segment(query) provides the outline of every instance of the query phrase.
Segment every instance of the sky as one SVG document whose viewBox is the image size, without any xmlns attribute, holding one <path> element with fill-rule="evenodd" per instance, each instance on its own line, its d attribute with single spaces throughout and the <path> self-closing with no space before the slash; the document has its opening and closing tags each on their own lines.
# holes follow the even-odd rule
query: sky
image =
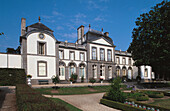
<svg viewBox="0 0 170 111">
<path fill-rule="evenodd" d="M 0 52 L 6 52 L 6 48 L 16 48 L 20 45 L 19 40 L 21 33 L 21 17 L 26 18 L 26 26 L 33 24 L 38 22 L 38 17 L 41 16 L 41 23 L 42 23 L 54 31 L 54 35 L 57 40 L 62 41 L 75 42 L 77 39 L 77 28 L 82 25 L 86 26 L 85 27 L 85 32 L 87 32 L 89 24 L 91 24 L 91 28 L 100 31 L 103 27 L 103 32 L 109 32 L 109 36 L 111 37 L 113 41 L 116 46 L 115 50 L 121 50 L 126 51 L 128 48 L 132 40 L 132 31 L 136 26 L 135 24 L 136 18 L 140 16 L 140 14 L 148 12 L 154 6 L 163 0 L 0 0 L 0 32 L 2 32 L 6 35 L 0 36 Z"/>
</svg>

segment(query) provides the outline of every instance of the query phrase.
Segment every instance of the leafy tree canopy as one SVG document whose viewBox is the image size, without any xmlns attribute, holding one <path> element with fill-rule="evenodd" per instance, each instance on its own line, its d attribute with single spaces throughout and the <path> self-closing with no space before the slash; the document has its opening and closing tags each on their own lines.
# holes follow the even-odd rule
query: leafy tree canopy
<svg viewBox="0 0 170 111">
<path fill-rule="evenodd" d="M 148 65 L 152 66 L 154 72 L 158 73 L 156 74 L 164 73 L 166 76 L 169 72 L 170 74 L 170 36 L 169 31 L 170 33 L 169 19 L 170 2 L 166 1 L 162 1 L 162 2 L 151 8 L 151 9 L 148 13 L 144 13 L 139 16 L 141 17 L 138 17 L 135 23 L 136 23 L 136 28 L 133 29 L 132 36 L 133 39 L 127 51 L 132 53 L 132 58 L 134 59 L 136 67 L 137 66 L 144 65 Z"/>
</svg>

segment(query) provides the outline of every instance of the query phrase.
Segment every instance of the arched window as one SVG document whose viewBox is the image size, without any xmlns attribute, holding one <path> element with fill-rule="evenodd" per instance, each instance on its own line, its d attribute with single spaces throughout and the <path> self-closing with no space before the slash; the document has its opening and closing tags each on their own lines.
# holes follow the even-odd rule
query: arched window
<svg viewBox="0 0 170 111">
<path fill-rule="evenodd" d="M 120 75 L 120 69 L 119 65 L 116 69 L 117 76 L 119 77 Z"/>
<path fill-rule="evenodd" d="M 84 64 L 80 64 L 79 69 L 79 76 L 81 79 L 82 75 L 85 79 L 85 65 Z"/>
<path fill-rule="evenodd" d="M 112 78 L 112 67 L 110 65 L 108 68 L 109 78 Z"/>
<path fill-rule="evenodd" d="M 147 77 L 148 77 L 148 70 L 149 69 L 145 68 L 144 76 Z"/>
<path fill-rule="evenodd" d="M 70 63 L 69 66 L 69 77 L 71 77 L 71 74 L 75 74 L 76 72 L 76 64 L 74 63 Z"/>
<path fill-rule="evenodd" d="M 131 67 L 129 67 L 128 70 L 128 79 L 133 79 L 133 72 Z"/>
<path fill-rule="evenodd" d="M 123 76 L 126 76 L 126 67 L 124 67 L 123 66 L 122 71 Z"/>
<path fill-rule="evenodd" d="M 105 66 L 101 65 L 100 68 L 100 76 L 105 76 Z"/>
<path fill-rule="evenodd" d="M 92 73 L 94 78 L 97 78 L 97 67 L 98 66 L 94 65 L 92 67 Z"/>
<path fill-rule="evenodd" d="M 60 80 L 65 80 L 65 64 L 62 62 L 60 62 L 59 65 L 59 76 Z"/>
</svg>

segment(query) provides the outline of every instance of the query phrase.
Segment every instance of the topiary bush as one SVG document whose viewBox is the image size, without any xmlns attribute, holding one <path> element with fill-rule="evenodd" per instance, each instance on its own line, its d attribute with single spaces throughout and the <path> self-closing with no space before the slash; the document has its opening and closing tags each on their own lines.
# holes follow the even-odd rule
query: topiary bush
<svg viewBox="0 0 170 111">
<path fill-rule="evenodd" d="M 71 74 L 71 78 L 69 79 L 71 79 L 73 83 L 77 82 L 77 77 L 79 76 L 75 74 Z"/>
<path fill-rule="evenodd" d="M 57 76 L 53 76 L 52 79 L 52 81 L 55 85 L 56 87 L 56 84 L 60 82 L 60 80 L 58 76 L 57 74 Z"/>
<path fill-rule="evenodd" d="M 127 98 L 125 94 L 126 93 L 124 93 L 120 90 L 121 86 L 120 84 L 121 82 L 121 78 L 117 77 L 118 78 L 114 79 L 113 83 L 111 83 L 111 87 L 107 94 L 107 98 L 110 100 L 117 101 L 118 102 L 122 102 L 123 103 L 126 99 Z"/>
</svg>

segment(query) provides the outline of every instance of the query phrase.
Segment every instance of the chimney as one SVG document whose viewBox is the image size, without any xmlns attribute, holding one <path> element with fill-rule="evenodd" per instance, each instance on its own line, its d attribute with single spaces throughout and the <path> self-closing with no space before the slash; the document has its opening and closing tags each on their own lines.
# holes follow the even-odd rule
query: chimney
<svg viewBox="0 0 170 111">
<path fill-rule="evenodd" d="M 25 18 L 21 18 L 21 36 L 23 36 L 25 34 L 26 30 L 26 19 Z"/>
<path fill-rule="evenodd" d="M 78 44 L 81 44 L 82 43 L 82 39 L 84 34 L 84 26 L 82 24 L 78 29 L 77 27 L 78 37 Z"/>
<path fill-rule="evenodd" d="M 104 34 L 105 36 L 109 36 L 109 32 L 105 32 Z"/>
</svg>

